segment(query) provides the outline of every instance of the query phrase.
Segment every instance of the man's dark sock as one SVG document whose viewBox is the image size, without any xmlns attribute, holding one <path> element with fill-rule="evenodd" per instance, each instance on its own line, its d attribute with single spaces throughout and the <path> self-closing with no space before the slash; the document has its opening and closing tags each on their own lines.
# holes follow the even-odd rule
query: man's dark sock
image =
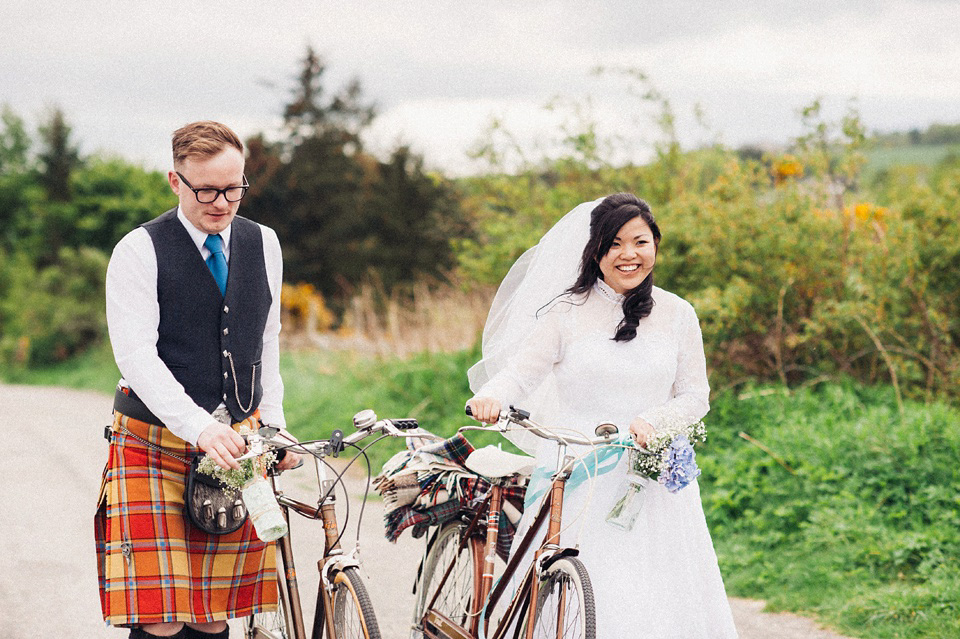
<svg viewBox="0 0 960 639">
<path fill-rule="evenodd" d="M 183 639 L 228 639 L 229 635 L 229 627 L 224 628 L 224 630 L 218 633 L 206 633 L 186 625 L 185 624 Z"/>
<path fill-rule="evenodd" d="M 140 627 L 131 628 L 130 631 L 129 639 L 186 639 L 187 635 L 184 633 L 188 628 L 184 625 L 176 634 L 164 636 L 156 635 L 147 632 Z M 211 637 L 215 635 L 207 635 Z"/>
</svg>

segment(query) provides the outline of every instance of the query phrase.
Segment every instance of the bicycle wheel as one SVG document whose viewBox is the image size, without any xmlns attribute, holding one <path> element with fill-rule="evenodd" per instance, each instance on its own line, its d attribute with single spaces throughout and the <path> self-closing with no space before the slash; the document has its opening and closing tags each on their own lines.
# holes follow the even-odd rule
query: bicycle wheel
<svg viewBox="0 0 960 639">
<path fill-rule="evenodd" d="M 329 600 L 332 602 L 334 634 L 337 639 L 380 639 L 380 632 L 369 596 L 356 567 L 348 567 L 334 575 L 332 594 Z"/>
<path fill-rule="evenodd" d="M 244 639 L 289 639 L 286 613 L 289 607 L 286 589 L 278 576 L 277 586 L 278 590 L 278 606 L 276 611 L 257 613 L 248 617 L 244 625 Z"/>
<path fill-rule="evenodd" d="M 534 625 L 534 637 L 538 639 L 595 639 L 596 633 L 595 622 L 595 603 L 592 587 L 585 567 L 579 559 L 572 557 L 563 557 L 554 562 L 543 575 L 539 588 Z"/>
<path fill-rule="evenodd" d="M 415 628 L 420 628 L 428 605 L 433 598 L 439 584 L 449 566 L 454 562 L 454 567 L 431 609 L 442 614 L 460 626 L 467 626 L 472 615 L 479 611 L 474 610 L 479 585 L 476 581 L 476 576 L 482 567 L 482 545 L 479 539 L 473 538 L 469 539 L 465 547 L 458 553 L 461 537 L 464 527 L 461 523 L 453 521 L 441 526 L 424 560 L 424 566 L 415 611 Z"/>
</svg>

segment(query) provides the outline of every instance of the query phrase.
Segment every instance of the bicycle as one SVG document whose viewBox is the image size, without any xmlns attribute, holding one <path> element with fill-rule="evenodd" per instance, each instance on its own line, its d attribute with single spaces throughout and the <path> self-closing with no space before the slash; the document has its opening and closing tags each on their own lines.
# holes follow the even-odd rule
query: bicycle
<svg viewBox="0 0 960 639">
<path fill-rule="evenodd" d="M 316 506 L 288 497 L 279 486 L 279 473 L 271 471 L 268 477 L 285 520 L 289 521 L 291 511 L 305 518 L 322 521 L 325 535 L 324 551 L 318 563 L 320 578 L 311 635 L 312 639 L 380 639 L 380 633 L 373 607 L 360 573 L 356 547 L 347 553 L 340 545 L 342 534 L 337 520 L 335 489 L 347 468 L 338 473 L 330 467 L 337 476 L 332 480 L 327 473 L 329 465 L 324 458 L 330 456 L 336 457 L 348 446 L 359 450 L 347 467 L 366 454 L 365 450 L 384 437 L 379 438 L 362 449 L 355 444 L 378 431 L 386 436 L 403 437 L 406 430 L 417 428 L 417 420 L 407 419 L 378 420 L 369 418 L 373 411 L 363 411 L 353 418 L 356 432 L 344 437 L 342 431 L 335 430 L 330 439 L 292 443 L 280 435 L 278 429 L 266 426 L 248 437 L 248 452 L 240 460 L 269 452 L 290 449 L 310 455 L 315 461 L 319 494 Z M 278 574 L 278 608 L 276 612 L 259 613 L 248 617 L 244 625 L 244 639 L 306 639 L 305 622 L 297 579 L 291 535 L 289 531 L 277 541 L 278 569 L 282 566 L 282 574 Z"/>
<path fill-rule="evenodd" d="M 491 483 L 490 494 L 480 504 L 464 510 L 459 517 L 440 525 L 428 543 L 417 584 L 418 594 L 411 637 L 434 639 L 503 639 L 512 631 L 510 636 L 595 639 L 595 602 L 587 569 L 577 557 L 578 549 L 560 546 L 564 487 L 580 460 L 566 453 L 569 445 L 607 446 L 618 445 L 617 426 L 608 423 L 600 424 L 595 431 L 596 438 L 556 434 L 529 420 L 529 413 L 512 407 L 502 415 L 495 428 L 505 433 L 512 423 L 542 438 L 558 443 L 558 469 L 550 478 L 550 484 L 531 527 L 522 537 L 514 540 L 514 550 L 498 582 L 494 584 L 494 562 L 506 477 L 483 477 Z M 534 554 L 534 558 L 498 621 L 493 621 L 492 615 L 544 524 L 548 520 L 546 533 Z M 482 426 L 464 426 L 457 431 L 491 430 Z"/>
</svg>

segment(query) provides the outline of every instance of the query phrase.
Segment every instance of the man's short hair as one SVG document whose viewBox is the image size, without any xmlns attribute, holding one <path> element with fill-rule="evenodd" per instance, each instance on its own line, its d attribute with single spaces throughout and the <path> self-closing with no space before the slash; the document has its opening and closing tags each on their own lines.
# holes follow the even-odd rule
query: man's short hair
<svg viewBox="0 0 960 639">
<path fill-rule="evenodd" d="M 243 153 L 244 149 L 243 145 L 236 133 L 224 124 L 212 121 L 199 121 L 185 125 L 174 132 L 172 138 L 172 145 L 174 168 L 179 167 L 184 160 L 192 157 L 207 158 L 215 156 L 230 145 Z"/>
</svg>

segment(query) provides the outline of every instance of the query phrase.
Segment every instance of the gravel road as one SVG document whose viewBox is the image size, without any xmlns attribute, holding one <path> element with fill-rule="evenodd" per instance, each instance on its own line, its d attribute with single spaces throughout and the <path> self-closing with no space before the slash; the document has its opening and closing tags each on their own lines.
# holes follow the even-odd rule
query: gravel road
<svg viewBox="0 0 960 639">
<path fill-rule="evenodd" d="M 106 627 L 100 614 L 93 535 L 93 514 L 107 447 L 102 437 L 103 427 L 110 421 L 111 397 L 104 394 L 56 388 L 0 385 L 0 414 L 7 415 L 4 443 L 0 450 L 0 464 L 9 477 L 0 483 L 0 636 L 10 639 L 74 637 L 104 639 L 126 637 L 126 632 Z M 385 639 L 406 638 L 413 598 L 410 589 L 423 546 L 406 533 L 396 545 L 382 538 L 381 503 L 372 500 L 367 506 L 359 535 L 362 567 Z M 795 615 L 762 613 L 763 602 L 731 598 L 735 620 L 742 639 L 845 639 Z M 322 545 L 322 526 L 295 516 L 292 527 L 306 617 L 312 619 L 314 603 L 308 600 L 318 587 L 309 553 Z M 294 477 L 284 477 L 284 489 L 309 502 L 311 465 L 307 463 Z M 348 547 L 357 538 L 355 511 L 343 539 Z M 351 490 L 362 491 L 364 481 L 355 477 Z M 233 626 L 233 637 L 240 637 L 239 627 Z"/>
</svg>

